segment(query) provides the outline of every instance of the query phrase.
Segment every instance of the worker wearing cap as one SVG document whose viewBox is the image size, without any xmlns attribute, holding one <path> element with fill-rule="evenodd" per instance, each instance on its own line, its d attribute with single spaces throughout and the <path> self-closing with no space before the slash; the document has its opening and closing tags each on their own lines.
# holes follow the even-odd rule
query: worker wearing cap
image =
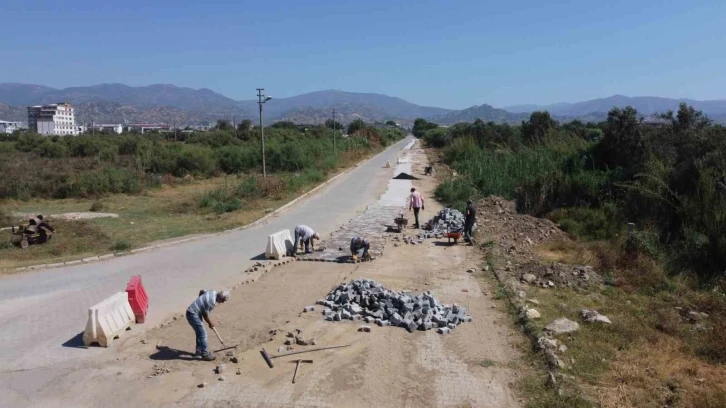
<svg viewBox="0 0 726 408">
<path fill-rule="evenodd" d="M 362 259 L 365 259 L 369 257 L 369 253 L 368 252 L 370 248 L 370 244 L 368 240 L 359 236 L 352 238 L 350 248 L 351 253 L 354 260 L 357 259 L 358 251 L 363 250 Z"/>
<path fill-rule="evenodd" d="M 228 291 L 206 291 L 202 290 L 199 297 L 189 306 L 186 312 L 186 318 L 194 330 L 196 335 L 196 356 L 200 356 L 202 360 L 209 361 L 215 360 L 215 356 L 210 353 L 207 347 L 207 334 L 202 322 L 202 319 L 206 321 L 210 328 L 213 330 L 215 326 L 209 317 L 209 315 L 217 303 L 223 303 L 227 301 L 230 295 Z"/>
<path fill-rule="evenodd" d="M 299 243 L 301 250 L 304 242 L 305 248 L 305 253 L 312 253 L 314 250 L 314 240 L 320 240 L 319 234 L 309 227 L 305 225 L 299 225 L 294 228 L 295 240 L 295 251 L 297 251 L 297 247 Z"/>
</svg>

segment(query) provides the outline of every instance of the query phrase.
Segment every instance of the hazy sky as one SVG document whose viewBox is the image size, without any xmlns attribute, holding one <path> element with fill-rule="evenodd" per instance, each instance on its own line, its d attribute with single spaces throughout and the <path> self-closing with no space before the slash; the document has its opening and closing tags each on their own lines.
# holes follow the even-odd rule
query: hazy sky
<svg viewBox="0 0 726 408">
<path fill-rule="evenodd" d="M 187 1 L 5 1 L 0 10 L 0 82 L 20 82 L 62 87 L 118 82 L 136 86 L 160 83 L 210 89 L 236 99 L 253 99 L 256 87 L 265 87 L 269 94 L 282 97 L 323 89 L 384 93 L 424 105 L 459 108 L 485 103 L 500 107 L 514 104 L 577 101 L 616 94 L 721 99 L 726 98 L 726 1 L 589 0 L 551 1 L 534 0 L 362 1 Z"/>
</svg>

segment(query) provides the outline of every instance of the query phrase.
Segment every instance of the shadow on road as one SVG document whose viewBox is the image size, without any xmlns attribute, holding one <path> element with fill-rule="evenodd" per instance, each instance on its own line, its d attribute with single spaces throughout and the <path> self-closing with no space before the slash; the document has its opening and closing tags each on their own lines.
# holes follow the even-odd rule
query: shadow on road
<svg viewBox="0 0 726 408">
<path fill-rule="evenodd" d="M 76 348 L 89 348 L 83 344 L 83 332 L 81 332 L 76 335 L 62 344 L 63 347 Z"/>
<path fill-rule="evenodd" d="M 197 359 L 194 354 L 186 351 L 176 349 L 166 346 L 157 346 L 157 352 L 152 354 L 149 358 L 152 360 L 159 360 L 163 361 L 168 360 L 195 360 Z"/>
<path fill-rule="evenodd" d="M 263 261 L 267 260 L 265 253 L 264 252 L 262 253 L 257 255 L 251 258 L 250 259 L 250 260 L 257 261 Z"/>
</svg>

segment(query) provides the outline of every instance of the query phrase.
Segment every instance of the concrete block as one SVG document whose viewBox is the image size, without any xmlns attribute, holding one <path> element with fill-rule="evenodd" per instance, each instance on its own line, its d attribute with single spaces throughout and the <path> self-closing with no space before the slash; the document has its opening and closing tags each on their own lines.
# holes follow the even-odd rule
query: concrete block
<svg viewBox="0 0 726 408">
<path fill-rule="evenodd" d="M 358 330 L 358 331 L 363 332 L 370 332 L 371 330 L 371 326 L 361 326 Z"/>
<path fill-rule="evenodd" d="M 305 307 L 304 308 L 304 312 L 310 312 L 315 311 L 315 307 L 313 306 L 307 306 Z"/>
<path fill-rule="evenodd" d="M 284 230 L 275 233 L 269 236 L 265 253 L 267 259 L 274 259 L 279 260 L 288 254 L 288 252 L 293 250 L 294 248 L 291 235 L 289 230 Z"/>
<path fill-rule="evenodd" d="M 386 320 L 379 320 L 381 321 L 377 321 L 377 324 L 382 327 L 388 326 L 392 326 L 391 325 L 390 321 Z"/>
<path fill-rule="evenodd" d="M 437 330 L 437 332 L 440 334 L 449 334 L 451 331 L 452 330 L 447 327 L 442 327 Z"/>
<path fill-rule="evenodd" d="M 84 345 L 89 346 L 94 343 L 98 343 L 102 347 L 107 347 L 113 342 L 114 338 L 120 336 L 124 331 L 135 323 L 135 317 L 128 300 L 128 292 L 119 292 L 109 297 L 94 305 L 89 308 L 87 325 L 83 335 L 83 339 Z"/>
</svg>

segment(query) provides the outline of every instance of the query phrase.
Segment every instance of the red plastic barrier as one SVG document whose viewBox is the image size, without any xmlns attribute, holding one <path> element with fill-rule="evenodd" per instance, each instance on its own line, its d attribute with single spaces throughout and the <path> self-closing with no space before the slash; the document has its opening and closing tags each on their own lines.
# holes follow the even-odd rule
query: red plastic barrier
<svg viewBox="0 0 726 408">
<path fill-rule="evenodd" d="M 148 296 L 143 286 L 140 275 L 132 276 L 127 286 L 126 291 L 128 294 L 129 302 L 136 318 L 136 323 L 144 323 L 149 304 Z"/>
</svg>

